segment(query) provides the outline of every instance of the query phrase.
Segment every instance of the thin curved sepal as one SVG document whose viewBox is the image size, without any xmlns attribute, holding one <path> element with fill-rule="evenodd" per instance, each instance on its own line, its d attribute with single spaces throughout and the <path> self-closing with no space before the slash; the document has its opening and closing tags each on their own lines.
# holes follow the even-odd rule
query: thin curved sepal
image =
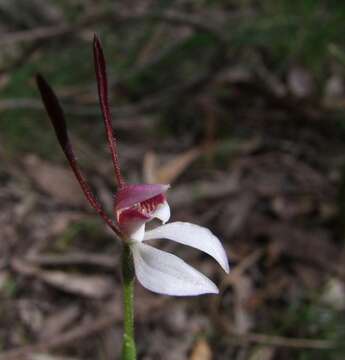
<svg viewBox="0 0 345 360">
<path fill-rule="evenodd" d="M 64 113 L 54 92 L 44 78 L 39 74 L 36 75 L 36 80 L 43 102 L 52 124 L 59 142 L 74 173 L 84 193 L 86 198 L 90 204 L 113 231 L 120 237 L 121 233 L 119 229 L 104 211 L 102 207 L 96 198 L 78 166 L 74 152 L 68 136 Z"/>
</svg>

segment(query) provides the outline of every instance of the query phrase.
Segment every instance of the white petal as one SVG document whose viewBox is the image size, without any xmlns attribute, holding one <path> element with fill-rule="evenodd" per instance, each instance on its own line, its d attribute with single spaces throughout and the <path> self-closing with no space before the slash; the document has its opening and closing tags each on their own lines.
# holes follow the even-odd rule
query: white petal
<svg viewBox="0 0 345 360">
<path fill-rule="evenodd" d="M 136 276 L 139 282 L 146 288 L 157 293 L 176 296 L 185 296 L 198 295 L 208 293 L 218 293 L 218 290 L 214 283 L 205 276 L 176 256 L 143 243 L 132 243 L 132 249 Z"/>
<path fill-rule="evenodd" d="M 211 233 L 211 231 L 206 228 L 197 225 L 184 222 L 175 222 L 167 224 L 158 227 L 145 233 L 144 240 L 164 238 L 172 240 L 198 249 L 212 256 L 221 266 L 225 272 L 229 273 L 229 266 L 227 256 L 221 243 L 217 237 Z"/>
<path fill-rule="evenodd" d="M 142 224 L 138 224 L 138 226 L 133 226 L 133 227 L 130 232 L 130 239 L 135 241 L 139 242 L 143 241 L 145 232 L 145 223 L 140 223 Z"/>
<path fill-rule="evenodd" d="M 165 201 L 164 203 L 160 204 L 157 208 L 152 214 L 151 216 L 157 218 L 162 221 L 163 225 L 164 224 L 170 219 L 170 208 L 167 202 Z"/>
</svg>

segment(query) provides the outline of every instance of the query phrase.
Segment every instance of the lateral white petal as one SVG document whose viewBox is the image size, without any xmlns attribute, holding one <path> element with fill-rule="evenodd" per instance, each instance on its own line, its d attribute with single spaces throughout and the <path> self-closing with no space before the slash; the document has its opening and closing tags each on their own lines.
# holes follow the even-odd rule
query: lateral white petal
<svg viewBox="0 0 345 360">
<path fill-rule="evenodd" d="M 162 221 L 163 225 L 164 224 L 170 219 L 170 208 L 167 202 L 165 201 L 164 203 L 160 204 L 157 208 L 152 214 L 151 216 L 157 218 Z"/>
<path fill-rule="evenodd" d="M 218 289 L 213 282 L 204 275 L 186 263 L 181 259 L 174 255 L 145 244 L 136 242 L 132 244 L 132 249 L 136 276 L 139 282 L 146 288 L 154 292 L 167 295 L 180 296 L 187 296 L 198 295 L 208 293 L 218 293 Z"/>
<path fill-rule="evenodd" d="M 145 232 L 144 240 L 157 239 L 164 238 L 172 240 L 182 244 L 190 246 L 200 250 L 212 256 L 221 266 L 225 272 L 229 273 L 229 266 L 227 256 L 221 243 L 217 237 L 211 233 L 211 231 L 206 228 L 194 224 L 183 222 L 175 222 L 167 224 L 155 228 L 155 229 Z"/>
</svg>

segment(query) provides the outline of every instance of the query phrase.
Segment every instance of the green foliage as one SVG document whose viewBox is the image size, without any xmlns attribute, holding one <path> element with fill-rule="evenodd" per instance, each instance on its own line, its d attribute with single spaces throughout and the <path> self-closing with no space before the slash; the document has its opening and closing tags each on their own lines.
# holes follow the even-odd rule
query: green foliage
<svg viewBox="0 0 345 360">
<path fill-rule="evenodd" d="M 129 91 L 137 96 L 143 95 L 152 92 L 159 92 L 168 87 L 172 87 L 177 83 L 184 82 L 205 71 L 208 62 L 213 53 L 216 44 L 214 42 L 213 37 L 208 34 L 202 34 L 196 33 L 188 37 L 175 45 L 164 46 L 159 50 L 158 61 L 153 62 L 151 65 L 143 67 L 141 71 L 137 71 L 126 79 L 126 85 Z M 124 66 L 130 67 L 131 65 L 138 56 L 138 50 L 134 53 L 130 50 L 128 61 Z M 198 62 L 194 61 L 198 57 Z"/>
<path fill-rule="evenodd" d="M 322 82 L 327 76 L 331 62 L 335 61 L 344 64 L 344 50 L 343 25 L 345 21 L 345 3 L 337 1 L 291 0 L 265 0 L 261 2 L 248 0 L 240 2 L 210 1 L 190 1 L 191 9 L 226 11 L 244 11 L 244 16 L 230 18 L 221 30 L 228 43 L 228 49 L 235 55 L 229 61 L 250 64 L 252 60 L 248 53 L 248 49 L 260 50 L 269 59 L 270 70 L 282 77 L 292 63 L 302 63 L 310 69 L 317 80 Z M 102 36 L 110 72 L 116 74 L 116 78 L 123 81 L 121 85 L 125 90 L 116 94 L 116 100 L 126 104 L 178 85 L 207 72 L 218 45 L 212 34 L 193 32 L 177 41 L 172 30 L 180 28 L 156 19 L 143 19 L 114 28 L 111 24 L 100 23 L 95 28 Z M 0 95 L 0 99 L 39 98 L 33 79 L 37 71 L 43 72 L 59 94 L 61 89 L 86 88 L 94 83 L 93 67 L 90 42 L 66 37 L 47 43 L 42 51 L 11 73 L 8 83 Z M 47 119 L 36 112 L 21 111 L 17 109 L 2 114 L 1 129 L 5 143 L 11 151 L 23 152 L 31 150 L 36 152 L 43 148 L 46 155 L 52 142 L 42 134 L 46 127 L 43 123 Z M 176 104 L 172 104 L 175 119 L 182 121 L 172 121 L 170 130 L 181 127 L 181 122 L 185 123 L 190 131 L 199 137 L 200 129 L 199 119 L 193 106 L 176 107 Z M 84 5 L 61 0 L 55 3 L 63 14 L 67 23 L 76 21 Z M 174 2 L 164 0 L 155 3 L 150 11 L 164 11 L 174 7 Z M 112 1 L 104 0 L 99 5 L 112 6 Z M 150 48 L 148 59 L 142 56 Z M 163 108 L 163 112 L 170 113 L 171 108 Z"/>
<path fill-rule="evenodd" d="M 102 248 L 102 245 L 106 245 L 109 242 L 107 242 L 101 227 L 101 222 L 96 218 L 90 218 L 76 222 L 71 224 L 57 240 L 54 245 L 54 250 L 61 252 L 65 252 L 69 250 L 77 245 L 77 243 L 82 243 L 83 249 L 92 248 L 97 244 L 97 249 Z"/>
<path fill-rule="evenodd" d="M 30 111 L 22 109 L 15 110 L 7 110 L 1 114 L 0 128 L 0 132 L 2 135 L 4 149 L 9 157 L 19 153 L 34 152 L 46 158 L 53 159 L 57 154 L 57 152 L 52 152 L 52 148 L 57 148 L 55 139 L 51 136 L 47 136 L 50 130 L 50 127 L 45 118 L 43 120 L 43 114 L 35 111 Z"/>
<path fill-rule="evenodd" d="M 15 281 L 12 277 L 13 276 L 8 276 L 5 281 L 5 282 L 2 287 L 1 291 L 1 295 L 5 298 L 11 298 L 15 296 L 17 291 L 17 285 Z M 1 307 L 0 310 L 1 312 Z"/>
<path fill-rule="evenodd" d="M 345 329 L 343 317 L 339 316 L 339 311 L 331 306 L 322 304 L 318 298 L 312 297 L 312 299 L 291 304 L 287 312 L 278 314 L 277 322 L 275 325 L 275 329 L 279 335 L 290 337 L 292 333 L 296 337 L 305 338 L 329 340 L 337 344 L 334 349 L 320 350 L 290 350 L 293 358 L 301 360 L 333 360 L 338 359 L 345 349 L 343 344 L 345 343 Z M 296 336 L 296 329 L 298 333 Z"/>
<path fill-rule="evenodd" d="M 232 40 L 234 46 L 239 47 L 251 45 L 252 46 L 259 46 L 266 50 L 270 51 L 277 68 L 285 68 L 290 62 L 300 62 L 314 70 L 316 76 L 322 76 L 322 67 L 329 59 L 329 54 L 328 47 L 332 44 L 342 47 L 344 46 L 344 39 L 342 35 L 342 29 L 345 19 L 345 3 L 329 1 L 325 2 L 309 0 L 303 1 L 297 1 L 282 0 L 278 1 L 270 0 L 262 1 L 258 15 L 248 19 L 234 29 Z"/>
</svg>

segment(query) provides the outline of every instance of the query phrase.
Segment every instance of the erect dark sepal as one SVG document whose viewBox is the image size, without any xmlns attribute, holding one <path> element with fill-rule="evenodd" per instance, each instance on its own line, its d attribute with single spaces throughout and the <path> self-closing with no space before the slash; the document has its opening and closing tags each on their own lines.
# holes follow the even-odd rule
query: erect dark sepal
<svg viewBox="0 0 345 360">
<path fill-rule="evenodd" d="M 56 96 L 54 92 L 42 75 L 38 74 L 36 76 L 36 81 L 45 107 L 53 126 L 59 142 L 65 153 L 69 145 L 69 141 L 67 131 L 66 124 L 63 111 Z"/>
<path fill-rule="evenodd" d="M 108 99 L 108 88 L 106 68 L 106 64 L 105 59 L 100 41 L 96 35 L 94 35 L 93 48 L 95 68 L 99 98 L 99 101 L 104 122 L 105 126 L 107 139 L 111 154 L 113 163 L 116 181 L 119 188 L 123 187 L 125 182 L 124 181 L 121 173 L 117 150 L 116 141 L 114 137 L 114 131 L 113 131 L 111 114 Z"/>
<path fill-rule="evenodd" d="M 41 74 L 37 74 L 36 79 L 39 90 L 45 107 L 55 131 L 59 142 L 74 173 L 83 191 L 86 198 L 90 204 L 108 225 L 117 235 L 121 236 L 121 232 L 118 228 L 105 212 L 93 193 L 85 178 L 80 170 L 74 154 L 72 146 L 69 140 L 64 114 L 57 97 L 52 89 Z"/>
</svg>

